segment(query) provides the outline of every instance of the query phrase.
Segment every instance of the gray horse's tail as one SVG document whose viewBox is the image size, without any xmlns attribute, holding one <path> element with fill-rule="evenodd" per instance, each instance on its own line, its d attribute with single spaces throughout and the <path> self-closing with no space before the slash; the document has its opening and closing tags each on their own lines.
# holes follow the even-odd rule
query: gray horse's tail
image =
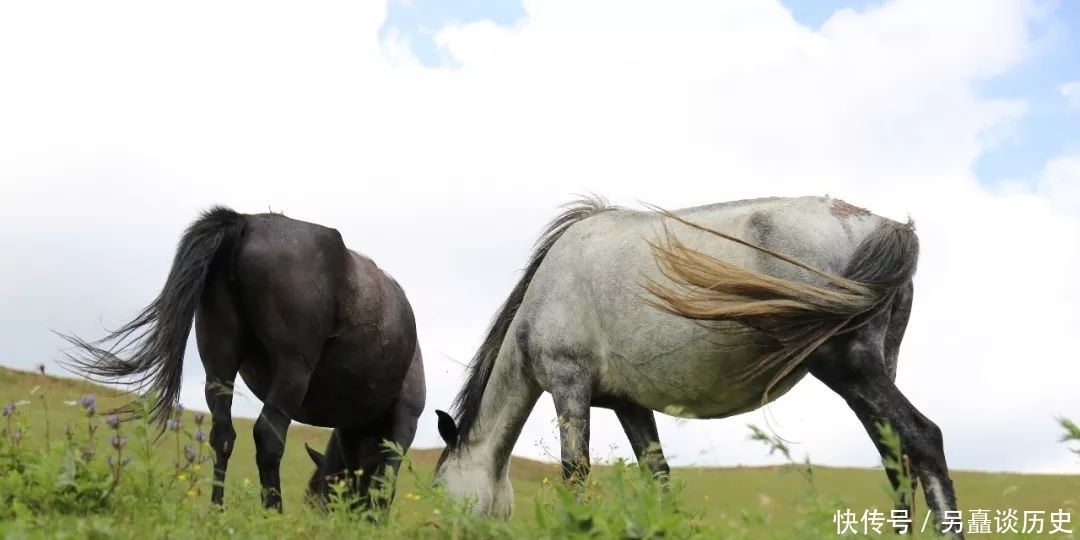
<svg viewBox="0 0 1080 540">
<path fill-rule="evenodd" d="M 136 376 L 130 384 L 147 385 L 159 393 L 149 412 L 151 419 L 162 427 L 178 398 L 181 386 L 184 354 L 195 311 L 203 291 L 207 275 L 223 246 L 229 248 L 229 259 L 223 261 L 227 266 L 232 263 L 231 256 L 243 233 L 245 216 L 227 208 L 216 206 L 204 212 L 187 228 L 179 241 L 170 272 L 159 296 L 132 320 L 100 340 L 89 342 L 74 336 L 59 334 L 76 348 L 76 354 L 67 353 L 71 368 L 89 379 L 101 382 Z M 135 413 L 132 403 L 111 412 L 129 414 Z M 120 358 L 125 352 L 130 352 L 129 358 Z"/>
<path fill-rule="evenodd" d="M 467 380 L 452 404 L 452 410 L 457 417 L 457 434 L 458 442 L 466 440 L 468 434 L 474 425 L 479 412 L 480 404 L 500 349 L 510 325 L 520 306 L 531 280 L 547 254 L 561 236 L 573 225 L 592 216 L 614 208 L 604 198 L 594 195 L 563 205 L 564 211 L 549 223 L 545 230 L 535 243 L 531 257 L 523 275 L 494 317 L 485 339 L 472 359 Z"/>
<path fill-rule="evenodd" d="M 905 224 L 886 219 L 859 243 L 842 276 L 829 274 L 795 259 L 714 230 L 687 221 L 669 211 L 660 211 L 666 217 L 768 254 L 824 277 L 828 285 L 822 286 L 756 273 L 689 248 L 667 233 L 667 246 L 652 245 L 654 255 L 664 275 L 675 283 L 675 288 L 651 280 L 643 286 L 654 298 L 647 300 L 650 304 L 671 314 L 708 323 L 731 323 L 764 333 L 776 346 L 750 366 L 744 375 L 744 381 L 775 372 L 764 393 L 763 402 L 767 402 L 769 391 L 780 381 L 795 370 L 807 356 L 833 336 L 854 330 L 891 305 L 895 296 L 910 283 L 916 271 L 920 244 L 911 221 Z"/>
</svg>

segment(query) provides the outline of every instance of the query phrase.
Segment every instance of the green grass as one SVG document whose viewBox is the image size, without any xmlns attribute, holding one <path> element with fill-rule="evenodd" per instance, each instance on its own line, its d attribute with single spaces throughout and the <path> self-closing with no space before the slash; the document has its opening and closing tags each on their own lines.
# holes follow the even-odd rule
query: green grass
<svg viewBox="0 0 1080 540">
<path fill-rule="evenodd" d="M 836 538 L 835 511 L 877 509 L 887 516 L 893 505 L 883 470 L 817 467 L 794 460 L 786 467 L 674 468 L 674 491 L 666 496 L 639 468 L 620 463 L 597 465 L 585 493 L 576 495 L 559 484 L 557 465 L 516 458 L 510 468 L 516 494 L 515 514 L 508 523 L 477 518 L 460 511 L 429 486 L 437 449 L 413 449 L 398 481 L 398 495 L 387 520 L 375 527 L 347 512 L 320 513 L 301 504 L 304 488 L 313 468 L 302 445 L 323 449 L 329 431 L 295 424 L 290 430 L 281 470 L 285 509 L 283 516 L 260 510 L 250 419 L 235 418 L 237 437 L 226 486 L 226 510 L 218 512 L 209 506 L 210 462 L 196 463 L 178 472 L 174 460 L 186 463 L 183 446 L 189 442 L 201 457 L 209 453 L 209 446 L 194 444 L 195 423 L 192 409 L 183 411 L 181 432 L 169 433 L 151 447 L 142 422 L 123 423 L 118 430 L 129 439 L 122 452 L 131 461 L 117 473 L 105 461 L 118 455 L 109 440 L 115 433 L 100 414 L 89 418 L 76 401 L 85 394 L 96 395 L 98 412 L 126 402 L 128 397 L 88 382 L 0 368 L 0 404 L 20 402 L 13 416 L 0 419 L 0 529 L 4 538 L 744 538 Z M 1046 511 L 1044 534 L 969 534 L 969 538 L 1080 538 L 1080 477 L 954 471 L 953 476 L 965 522 L 973 509 L 988 510 L 991 523 L 997 510 L 1030 511 Z M 1067 511 L 1073 534 L 1049 534 L 1049 512 Z M 759 431 L 763 452 L 788 449 Z M 1064 419 L 1065 441 L 1080 441 L 1080 430 Z M 915 523 L 920 526 L 927 506 L 917 494 Z M 82 460 L 91 425 L 94 457 Z M 1062 452 L 1080 451 L 1062 444 Z"/>
</svg>

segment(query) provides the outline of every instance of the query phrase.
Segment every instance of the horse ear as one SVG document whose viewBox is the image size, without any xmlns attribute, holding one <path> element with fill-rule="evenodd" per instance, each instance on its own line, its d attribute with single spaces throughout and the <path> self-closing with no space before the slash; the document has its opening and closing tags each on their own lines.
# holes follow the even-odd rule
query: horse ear
<svg viewBox="0 0 1080 540">
<path fill-rule="evenodd" d="M 324 456 L 312 448 L 305 442 L 305 448 L 309 456 L 317 467 L 321 469 L 324 463 Z"/>
<path fill-rule="evenodd" d="M 438 430 L 441 437 L 447 445 L 452 445 L 458 440 L 458 429 L 454 420 L 449 414 L 441 410 L 435 410 L 438 417 Z"/>
</svg>

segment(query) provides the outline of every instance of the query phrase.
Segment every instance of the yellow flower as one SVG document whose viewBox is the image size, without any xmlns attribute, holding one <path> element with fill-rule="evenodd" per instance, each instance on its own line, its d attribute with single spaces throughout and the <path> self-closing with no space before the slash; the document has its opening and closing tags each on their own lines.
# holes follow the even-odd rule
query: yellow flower
<svg viewBox="0 0 1080 540">
<path fill-rule="evenodd" d="M 250 481 L 248 478 L 244 478 L 243 481 L 243 485 L 246 487 L 250 485 Z"/>
<path fill-rule="evenodd" d="M 183 473 L 180 473 L 177 477 L 179 481 L 186 481 L 187 477 L 187 475 Z"/>
<path fill-rule="evenodd" d="M 193 489 L 187 491 L 187 496 L 190 497 L 195 497 L 197 494 L 195 490 Z"/>
<path fill-rule="evenodd" d="M 201 464 L 197 464 L 193 466 L 193 470 L 196 472 L 202 471 L 201 470 Z"/>
<path fill-rule="evenodd" d="M 406 498 L 413 501 L 419 501 L 423 498 L 421 496 L 410 492 L 405 495 Z"/>
<path fill-rule="evenodd" d="M 358 469 L 354 471 L 354 475 L 359 477 L 363 475 L 363 469 Z"/>
<path fill-rule="evenodd" d="M 542 480 L 541 484 L 544 485 L 548 485 L 550 482 L 548 477 L 544 477 Z"/>
</svg>

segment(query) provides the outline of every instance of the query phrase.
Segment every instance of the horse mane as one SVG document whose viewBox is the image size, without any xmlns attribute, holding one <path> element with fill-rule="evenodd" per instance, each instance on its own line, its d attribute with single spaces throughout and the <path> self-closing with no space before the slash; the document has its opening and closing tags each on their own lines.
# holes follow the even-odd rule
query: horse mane
<svg viewBox="0 0 1080 540">
<path fill-rule="evenodd" d="M 597 194 L 591 194 L 560 206 L 565 210 L 551 221 L 534 244 L 531 256 L 522 276 L 491 322 L 487 335 L 471 361 L 467 380 L 452 404 L 452 413 L 457 416 L 458 434 L 455 446 L 466 440 L 478 417 L 482 399 L 500 349 L 510 325 L 519 308 L 533 276 L 550 250 L 558 240 L 571 226 L 594 215 L 618 208 Z"/>
</svg>

